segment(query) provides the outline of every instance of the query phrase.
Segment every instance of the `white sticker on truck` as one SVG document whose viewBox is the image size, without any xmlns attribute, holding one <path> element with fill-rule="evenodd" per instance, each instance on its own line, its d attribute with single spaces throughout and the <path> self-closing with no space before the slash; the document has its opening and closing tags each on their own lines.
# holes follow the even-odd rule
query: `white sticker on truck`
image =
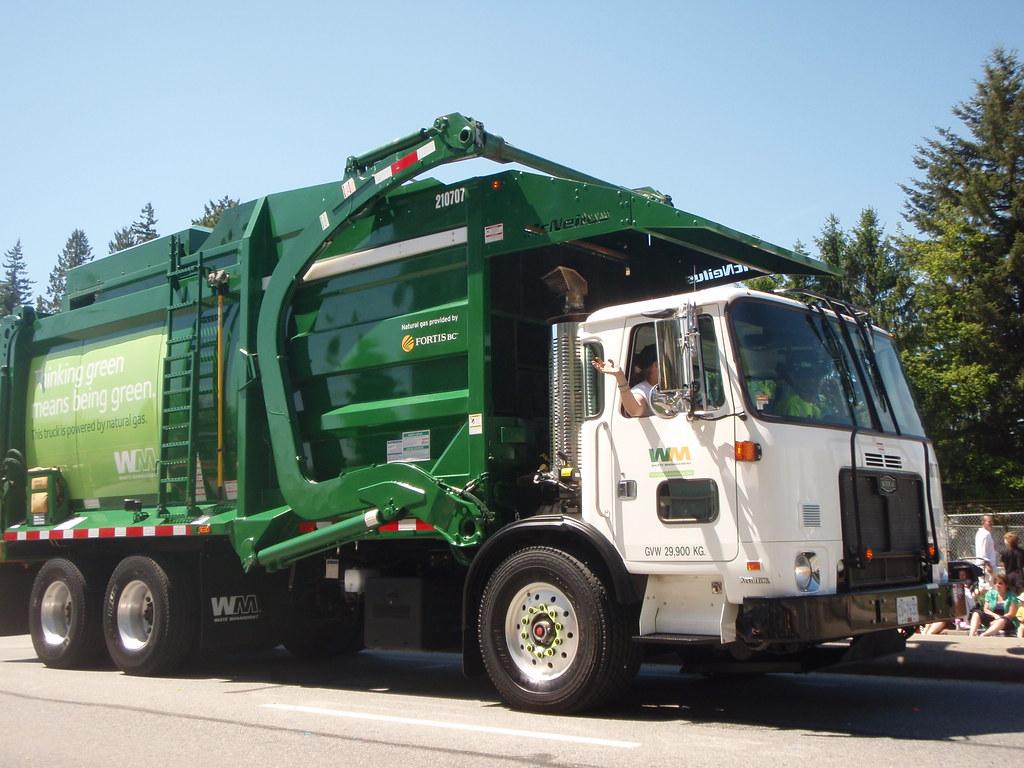
<svg viewBox="0 0 1024 768">
<path fill-rule="evenodd" d="M 499 223 L 485 226 L 484 231 L 484 242 L 487 244 L 502 241 L 504 236 L 503 229 L 503 223 Z"/>
<path fill-rule="evenodd" d="M 918 624 L 920 619 L 917 596 L 911 595 L 912 596 L 897 597 L 896 601 L 897 615 L 897 622 L 899 625 L 912 624 Z"/>
</svg>

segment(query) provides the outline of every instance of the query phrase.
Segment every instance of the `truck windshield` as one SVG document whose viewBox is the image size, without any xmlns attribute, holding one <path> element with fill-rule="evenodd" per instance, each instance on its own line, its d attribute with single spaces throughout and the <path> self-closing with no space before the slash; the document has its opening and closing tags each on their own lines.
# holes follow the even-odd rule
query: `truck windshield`
<svg viewBox="0 0 1024 768">
<path fill-rule="evenodd" d="M 855 326 L 848 322 L 846 335 L 839 321 L 832 314 L 759 300 L 739 300 L 730 307 L 729 315 L 737 345 L 748 407 L 763 418 L 846 427 L 855 425 L 861 429 L 923 436 L 923 431 L 891 339 L 874 331 L 874 356 L 887 399 L 871 377 L 870 350 L 866 350 Z M 859 367 L 851 355 L 850 342 L 859 362 Z M 880 423 L 873 423 L 872 410 Z M 861 372 L 869 379 L 863 382 Z"/>
</svg>

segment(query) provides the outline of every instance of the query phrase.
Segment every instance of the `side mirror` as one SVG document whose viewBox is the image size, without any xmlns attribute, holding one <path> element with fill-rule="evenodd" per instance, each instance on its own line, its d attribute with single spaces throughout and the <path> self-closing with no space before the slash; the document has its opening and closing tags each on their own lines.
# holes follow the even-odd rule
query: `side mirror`
<svg viewBox="0 0 1024 768">
<path fill-rule="evenodd" d="M 684 319 L 677 316 L 655 322 L 656 347 L 659 370 L 659 382 L 658 389 L 663 392 L 674 392 L 689 391 L 692 374 L 692 364 L 690 360 L 690 351 L 687 344 L 687 333 L 684 327 Z"/>
<path fill-rule="evenodd" d="M 703 377 L 703 362 L 701 358 L 701 345 L 696 306 L 688 303 L 677 316 L 655 321 L 655 332 L 659 371 L 659 385 L 651 392 L 651 407 L 655 414 L 664 418 L 671 418 L 687 409 L 691 410 L 697 405 L 692 400 L 697 394 L 694 379 L 695 370 Z"/>
</svg>

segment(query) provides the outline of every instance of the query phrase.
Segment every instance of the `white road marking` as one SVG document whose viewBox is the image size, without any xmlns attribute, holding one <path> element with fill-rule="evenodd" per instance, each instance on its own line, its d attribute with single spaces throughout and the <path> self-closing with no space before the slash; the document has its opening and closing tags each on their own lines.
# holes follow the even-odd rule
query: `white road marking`
<svg viewBox="0 0 1024 768">
<path fill-rule="evenodd" d="M 573 743 L 624 749 L 634 749 L 642 746 L 640 742 L 623 741 L 530 730 L 524 730 L 412 718 L 296 705 L 274 704 L 264 704 L 263 707 L 278 710 L 358 720 L 363 720 L 471 732 L 531 739 Z"/>
</svg>

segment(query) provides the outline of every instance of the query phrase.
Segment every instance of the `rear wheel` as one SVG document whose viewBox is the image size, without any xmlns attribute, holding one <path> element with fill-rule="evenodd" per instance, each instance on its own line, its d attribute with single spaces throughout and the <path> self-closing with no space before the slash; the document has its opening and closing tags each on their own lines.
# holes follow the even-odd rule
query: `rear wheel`
<svg viewBox="0 0 1024 768">
<path fill-rule="evenodd" d="M 481 650 L 487 672 L 502 697 L 515 708 L 541 712 L 573 712 L 596 707 L 627 687 L 635 672 L 637 659 L 623 608 L 610 599 L 604 585 L 585 563 L 560 550 L 534 546 L 511 555 L 492 574 L 481 600 L 479 624 Z"/>
<path fill-rule="evenodd" d="M 34 581 L 30 597 L 29 628 L 34 648 L 41 661 L 48 666 L 59 668 L 74 668 L 96 660 L 103 648 L 101 628 L 101 593 L 94 577 L 71 561 L 62 558 L 48 561 L 41 568 Z"/>
<path fill-rule="evenodd" d="M 186 571 L 170 561 L 159 561 L 145 556 L 133 556 L 124 559 L 115 569 L 107 585 L 103 614 L 103 631 L 109 653 L 117 667 L 128 674 L 157 675 L 174 671 L 192 646 L 196 624 L 196 607 L 191 581 Z"/>
</svg>

